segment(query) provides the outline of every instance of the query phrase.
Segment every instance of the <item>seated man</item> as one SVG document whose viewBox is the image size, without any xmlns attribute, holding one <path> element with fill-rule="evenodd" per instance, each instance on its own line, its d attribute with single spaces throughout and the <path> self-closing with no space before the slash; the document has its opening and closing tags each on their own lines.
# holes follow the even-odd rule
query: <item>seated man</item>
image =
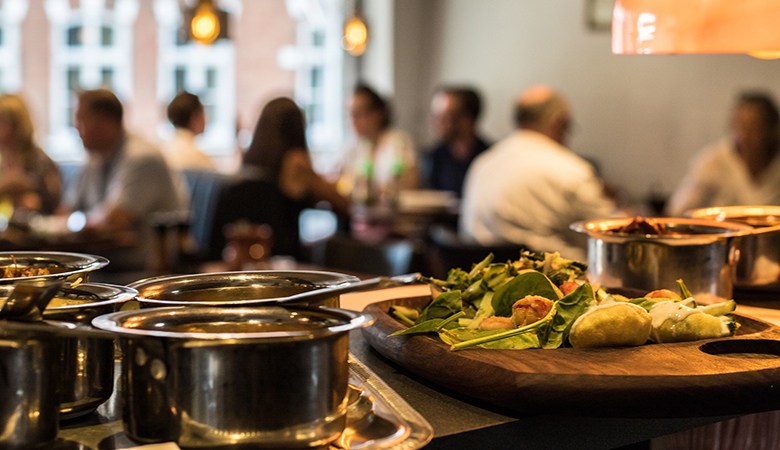
<svg viewBox="0 0 780 450">
<path fill-rule="evenodd" d="M 203 133 L 206 123 L 204 108 L 197 95 L 186 92 L 182 92 L 175 96 L 167 108 L 167 114 L 168 118 L 175 128 L 175 134 L 172 140 L 166 143 L 163 148 L 163 153 L 171 169 L 177 171 L 191 170 L 196 171 L 214 171 L 215 167 L 211 159 L 198 148 L 195 142 L 196 136 Z"/>
<path fill-rule="evenodd" d="M 698 155 L 676 191 L 670 199 L 666 209 L 668 215 L 679 216 L 691 209 L 715 206 L 761 205 L 780 205 L 780 158 L 777 153 L 780 148 L 780 113 L 771 97 L 762 93 L 743 93 L 734 106 L 732 121 L 732 136 L 706 148 Z"/>
<path fill-rule="evenodd" d="M 147 267 L 152 253 L 152 230 L 149 220 L 152 213 L 176 211 L 181 207 L 171 174 L 159 150 L 141 138 L 126 132 L 123 125 L 123 106 L 111 91 L 99 89 L 84 92 L 80 95 L 75 115 L 76 126 L 88 156 L 87 162 L 79 175 L 74 188 L 66 193 L 64 204 L 68 211 L 83 211 L 87 217 L 87 227 L 99 230 L 128 230 L 134 233 L 137 245 L 112 251 L 104 255 L 111 261 L 110 268 L 117 270 L 141 270 Z"/>
<path fill-rule="evenodd" d="M 564 146 L 571 120 L 569 106 L 560 95 L 547 86 L 536 86 L 522 94 L 516 107 L 515 120 L 519 129 L 476 158 L 466 176 L 459 231 L 463 239 L 486 245 L 513 243 L 525 245 L 536 251 L 558 251 L 566 258 L 585 260 L 584 239 L 569 229 L 569 225 L 575 221 L 608 217 L 616 213 L 615 204 L 604 195 L 604 186 L 595 175 L 592 166 Z"/>
<path fill-rule="evenodd" d="M 476 122 L 481 111 L 481 100 L 479 95 L 474 89 L 468 88 L 445 87 L 438 90 L 432 101 L 431 109 L 433 121 L 433 126 L 439 142 L 436 147 L 427 153 L 427 183 L 430 188 L 438 190 L 446 190 L 455 192 L 458 197 L 462 197 L 463 182 L 468 169 L 474 158 L 488 148 L 489 144 L 477 135 Z"/>
</svg>

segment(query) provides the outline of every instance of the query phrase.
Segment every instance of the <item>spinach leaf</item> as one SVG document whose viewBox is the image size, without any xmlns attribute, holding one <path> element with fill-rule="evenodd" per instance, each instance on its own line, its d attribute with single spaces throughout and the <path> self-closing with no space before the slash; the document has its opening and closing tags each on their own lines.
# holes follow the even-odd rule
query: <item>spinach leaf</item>
<svg viewBox="0 0 780 450">
<path fill-rule="evenodd" d="M 692 298 L 693 297 L 691 293 L 684 284 L 682 279 L 679 279 L 675 281 L 678 284 L 681 294 L 682 299 Z"/>
<path fill-rule="evenodd" d="M 475 347 L 490 349 L 519 349 L 542 348 L 536 333 L 526 333 L 519 335 L 506 337 L 498 340 L 482 343 Z M 440 330 L 439 335 L 443 342 L 451 345 L 479 338 L 495 335 L 505 330 L 481 330 L 469 329 L 461 327 L 447 330 Z"/>
<path fill-rule="evenodd" d="M 446 319 L 436 318 L 419 323 L 407 329 L 398 331 L 389 335 L 390 336 L 395 336 L 416 334 L 425 333 L 437 333 L 444 323 L 444 328 L 457 328 L 458 326 L 457 321 L 449 321 Z"/>
<path fill-rule="evenodd" d="M 543 347 L 547 349 L 552 348 L 560 348 L 568 337 L 571 327 L 576 319 L 583 313 L 594 300 L 594 294 L 590 283 L 585 283 L 556 302 L 556 312 L 548 326 L 544 329 L 543 340 L 544 340 Z"/>
<path fill-rule="evenodd" d="M 543 274 L 534 270 L 528 270 L 519 274 L 510 281 L 502 285 L 496 292 L 492 300 L 492 305 L 496 315 L 506 317 L 511 316 L 512 312 L 512 307 L 515 302 L 529 295 L 537 295 L 552 300 L 558 300 L 561 296 L 560 292 L 556 286 Z"/>
<path fill-rule="evenodd" d="M 419 317 L 415 323 L 418 324 L 422 323 L 431 319 L 445 319 L 461 311 L 462 306 L 461 291 L 456 290 L 454 291 L 445 292 L 439 295 L 421 312 Z"/>
<path fill-rule="evenodd" d="M 476 338 L 456 343 L 451 345 L 451 351 L 460 350 L 466 348 L 479 346 L 488 343 L 511 337 L 519 336 L 542 329 L 551 321 L 556 311 L 555 303 L 553 307 L 547 315 L 538 321 L 528 325 L 519 328 L 506 330 L 493 330 L 493 333 L 486 334 Z"/>
<path fill-rule="evenodd" d="M 494 257 L 494 253 L 489 253 L 485 259 L 475 265 L 471 270 L 468 275 L 470 279 L 474 279 L 478 275 L 480 275 L 480 272 L 487 267 L 493 261 Z"/>
<path fill-rule="evenodd" d="M 633 299 L 629 299 L 628 302 L 639 306 L 649 312 L 658 302 L 663 301 L 668 301 L 668 299 L 661 299 L 639 298 L 635 298 Z"/>
<path fill-rule="evenodd" d="M 478 328 L 482 321 L 484 319 L 495 315 L 492 305 L 492 299 L 495 293 L 489 290 L 484 296 L 474 317 L 472 321 L 468 326 L 468 328 L 474 329 Z"/>
</svg>

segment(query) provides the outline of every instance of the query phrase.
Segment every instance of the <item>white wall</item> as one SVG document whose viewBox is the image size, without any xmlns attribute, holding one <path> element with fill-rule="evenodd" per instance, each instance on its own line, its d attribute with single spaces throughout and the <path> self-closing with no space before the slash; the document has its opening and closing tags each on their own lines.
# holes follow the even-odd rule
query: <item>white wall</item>
<svg viewBox="0 0 780 450">
<path fill-rule="evenodd" d="M 729 111 L 734 97 L 743 87 L 768 89 L 780 100 L 780 60 L 763 61 L 744 55 L 714 55 L 632 56 L 611 54 L 609 32 L 594 32 L 586 29 L 584 0 L 395 0 L 395 105 L 400 125 L 405 126 L 421 144 L 430 144 L 427 110 L 433 88 L 440 83 L 471 83 L 481 89 L 487 107 L 480 126 L 490 139 L 500 139 L 511 131 L 512 102 L 517 93 L 531 84 L 543 82 L 551 84 L 567 95 L 574 109 L 576 128 L 570 145 L 576 152 L 599 160 L 606 179 L 627 189 L 635 201 L 640 201 L 655 182 L 667 193 L 675 188 L 696 151 L 727 133 Z"/>
</svg>

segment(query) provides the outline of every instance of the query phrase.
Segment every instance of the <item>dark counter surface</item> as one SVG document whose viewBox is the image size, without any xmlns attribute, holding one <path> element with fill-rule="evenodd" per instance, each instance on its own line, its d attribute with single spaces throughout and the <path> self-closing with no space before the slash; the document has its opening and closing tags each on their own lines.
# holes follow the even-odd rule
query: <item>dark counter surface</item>
<svg viewBox="0 0 780 450">
<path fill-rule="evenodd" d="M 466 398 L 462 394 L 449 391 L 414 375 L 374 351 L 364 339 L 360 331 L 352 331 L 350 338 L 350 352 L 370 368 L 414 408 L 427 419 L 434 429 L 434 439 L 425 449 L 499 449 L 503 448 L 526 449 L 610 449 L 646 441 L 653 438 L 726 420 L 731 417 L 684 418 L 680 419 L 623 419 L 558 416 L 523 416 Z"/>
<path fill-rule="evenodd" d="M 730 417 L 717 417 L 674 419 L 622 419 L 557 416 L 523 416 L 466 398 L 461 394 L 441 388 L 408 372 L 374 351 L 364 339 L 360 330 L 350 334 L 350 352 L 373 371 L 426 419 L 434 429 L 434 438 L 425 449 L 499 449 L 503 448 L 526 449 L 609 449 L 642 442 L 657 437 L 718 422 Z M 62 422 L 58 441 L 46 447 L 45 450 L 104 450 L 125 449 L 140 445 L 130 440 L 122 431 L 121 414 L 121 399 L 115 394 L 110 400 L 99 408 L 97 412 L 84 417 Z"/>
</svg>

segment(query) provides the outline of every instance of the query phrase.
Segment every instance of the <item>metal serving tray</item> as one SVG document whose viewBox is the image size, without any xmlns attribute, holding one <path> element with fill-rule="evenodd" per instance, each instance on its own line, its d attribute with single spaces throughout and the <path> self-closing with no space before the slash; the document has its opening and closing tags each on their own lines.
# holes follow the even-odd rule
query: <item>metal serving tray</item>
<svg viewBox="0 0 780 450">
<path fill-rule="evenodd" d="M 350 377 L 350 400 L 347 419 L 347 427 L 339 440 L 332 444 L 328 450 L 415 450 L 423 447 L 432 439 L 433 430 L 429 423 L 382 380 L 350 353 L 349 357 Z M 111 398 L 94 413 L 78 419 L 62 422 L 57 441 L 43 448 L 47 450 L 109 450 L 130 449 L 141 446 L 128 438 L 123 431 L 121 417 L 121 397 L 116 390 Z M 164 446 L 157 445 L 161 448 L 179 448 L 174 445 Z M 118 363 L 116 369 L 117 376 L 121 369 Z M 120 382 L 117 378 L 115 385 L 120 387 Z"/>
</svg>

